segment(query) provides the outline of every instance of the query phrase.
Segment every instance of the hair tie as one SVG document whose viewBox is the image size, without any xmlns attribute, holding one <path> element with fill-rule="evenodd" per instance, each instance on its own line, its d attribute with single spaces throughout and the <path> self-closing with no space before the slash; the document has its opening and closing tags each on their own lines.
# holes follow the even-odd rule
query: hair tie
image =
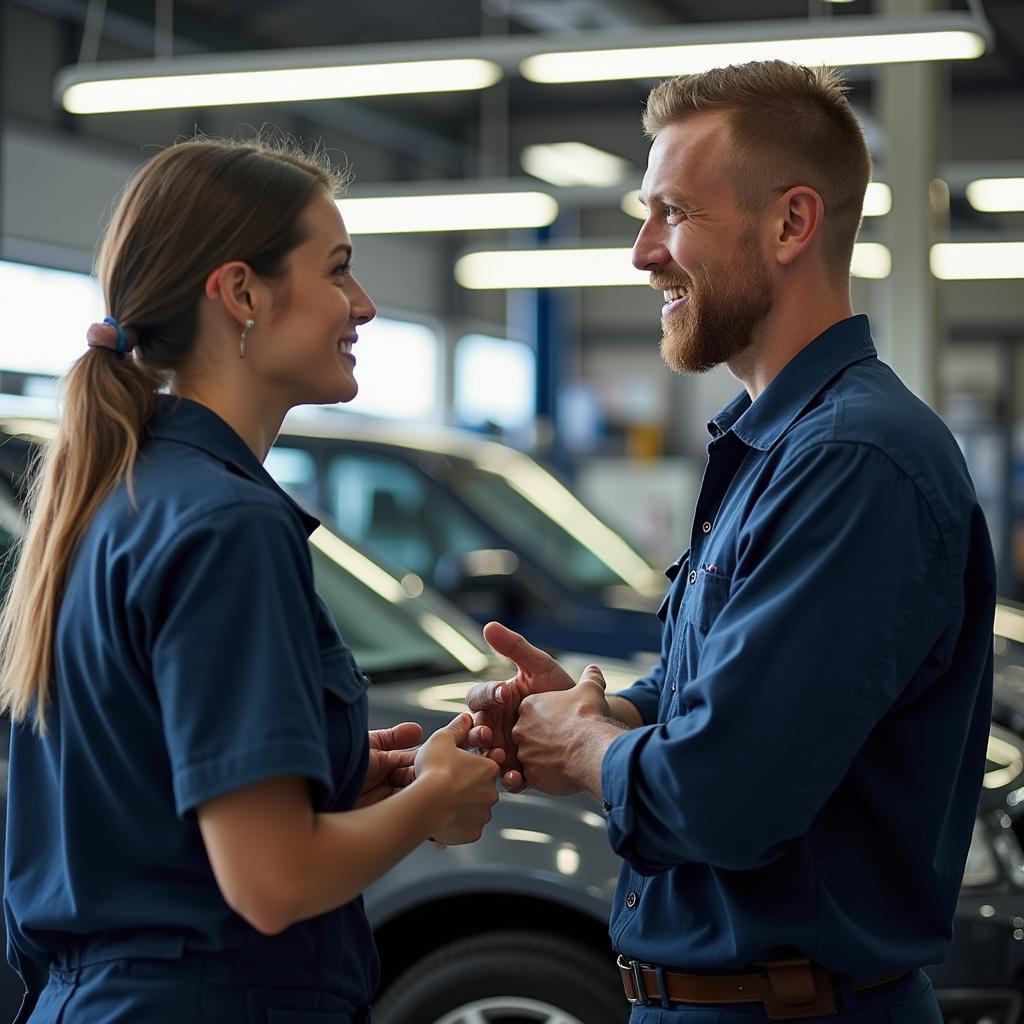
<svg viewBox="0 0 1024 1024">
<path fill-rule="evenodd" d="M 133 350 L 137 343 L 137 332 L 132 328 L 123 326 L 115 319 L 111 317 L 105 317 L 102 323 L 94 323 L 87 329 L 87 342 L 90 347 L 102 347 L 115 351 L 120 356 Z"/>
</svg>

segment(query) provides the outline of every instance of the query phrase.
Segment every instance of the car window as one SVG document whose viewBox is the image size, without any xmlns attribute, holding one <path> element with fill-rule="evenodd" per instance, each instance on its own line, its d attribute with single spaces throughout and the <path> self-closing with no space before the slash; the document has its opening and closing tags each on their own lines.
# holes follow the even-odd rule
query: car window
<svg viewBox="0 0 1024 1024">
<path fill-rule="evenodd" d="M 315 584 L 337 624 L 343 638 L 352 651 L 360 668 L 372 675 L 397 674 L 415 671 L 425 674 L 435 674 L 464 668 L 450 653 L 421 628 L 412 612 L 391 602 L 354 576 L 315 546 L 311 546 Z"/>
<path fill-rule="evenodd" d="M 568 583 L 572 589 L 596 590 L 623 583 L 623 579 L 573 534 L 543 512 L 498 474 L 481 468 L 464 459 L 455 460 L 450 482 L 459 497 L 485 521 L 492 525 L 500 536 L 507 539 L 507 546 L 518 553 L 528 553 L 532 559 L 542 565 L 556 578 Z"/>
<path fill-rule="evenodd" d="M 471 517 L 419 470 L 396 459 L 372 454 L 345 453 L 332 457 L 328 464 L 326 478 L 326 497 L 327 509 L 338 528 L 382 559 L 402 565 L 442 589 L 450 569 L 448 563 L 471 551 L 492 547 L 494 541 Z"/>
<path fill-rule="evenodd" d="M 316 508 L 320 505 L 318 487 L 316 460 L 312 453 L 303 449 L 276 445 L 270 449 L 264 462 L 264 467 L 280 486 L 301 505 L 308 508 Z"/>
</svg>

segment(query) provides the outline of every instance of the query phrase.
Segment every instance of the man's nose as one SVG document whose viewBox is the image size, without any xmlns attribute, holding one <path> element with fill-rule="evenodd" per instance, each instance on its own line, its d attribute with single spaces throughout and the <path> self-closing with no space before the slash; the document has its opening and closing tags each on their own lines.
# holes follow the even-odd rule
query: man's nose
<svg viewBox="0 0 1024 1024">
<path fill-rule="evenodd" d="M 668 259 L 668 254 L 664 245 L 658 237 L 649 219 L 642 226 L 634 243 L 632 251 L 632 263 L 635 268 L 644 271 L 653 271 L 664 265 Z"/>
</svg>

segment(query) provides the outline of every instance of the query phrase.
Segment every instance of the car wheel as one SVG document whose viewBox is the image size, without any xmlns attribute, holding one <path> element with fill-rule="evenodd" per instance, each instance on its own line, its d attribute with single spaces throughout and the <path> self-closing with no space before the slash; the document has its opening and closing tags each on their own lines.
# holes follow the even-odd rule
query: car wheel
<svg viewBox="0 0 1024 1024">
<path fill-rule="evenodd" d="M 610 954 L 607 959 L 578 944 L 530 931 L 493 933 L 457 941 L 420 960 L 398 977 L 384 992 L 374 1011 L 374 1024 L 623 1024 L 629 1018 L 629 1009 Z"/>
</svg>

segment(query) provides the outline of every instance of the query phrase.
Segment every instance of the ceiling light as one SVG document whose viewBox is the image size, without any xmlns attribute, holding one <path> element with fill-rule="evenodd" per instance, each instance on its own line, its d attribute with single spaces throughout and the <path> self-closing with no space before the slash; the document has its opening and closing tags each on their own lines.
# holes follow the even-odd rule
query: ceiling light
<svg viewBox="0 0 1024 1024">
<path fill-rule="evenodd" d="M 862 213 L 864 217 L 883 216 L 891 212 L 892 202 L 892 193 L 889 185 L 881 182 L 870 182 L 867 187 Z"/>
<path fill-rule="evenodd" d="M 937 277 L 944 280 L 1024 279 L 1024 242 L 983 242 L 965 243 L 940 243 L 932 246 L 930 256 L 931 271 Z"/>
<path fill-rule="evenodd" d="M 967 184 L 966 195 L 971 207 L 983 212 L 1003 212 L 1024 211 L 1024 178 L 1020 177 L 978 179 Z"/>
<path fill-rule="evenodd" d="M 558 214 L 558 203 L 546 193 L 523 191 L 496 193 L 472 193 L 361 198 L 344 198 L 338 201 L 338 206 L 350 233 L 355 236 L 375 234 L 532 228 L 550 225 Z"/>
<path fill-rule="evenodd" d="M 480 251 L 462 256 L 456 263 L 455 276 L 459 284 L 470 289 L 510 289 L 641 285 L 648 286 L 650 274 L 632 267 L 630 248 L 602 248 Z M 857 277 L 877 279 L 887 277 L 891 269 L 891 259 L 888 248 L 878 243 L 856 243 L 851 273 Z"/>
<path fill-rule="evenodd" d="M 624 212 L 633 217 L 642 220 L 646 220 L 647 214 L 647 208 L 644 204 L 640 202 L 640 190 L 636 189 L 629 192 L 624 195 L 620 203 L 620 207 Z"/>
<path fill-rule="evenodd" d="M 883 279 L 888 277 L 891 271 L 891 254 L 889 249 L 881 243 L 867 242 L 857 242 L 854 247 L 851 264 L 851 276 L 864 279 Z"/>
<path fill-rule="evenodd" d="M 866 17 L 850 17 L 826 22 L 799 19 L 705 26 L 674 45 L 631 45 L 625 40 L 615 48 L 600 49 L 577 47 L 573 50 L 536 54 L 521 61 L 520 72 L 529 80 L 545 83 L 661 78 L 755 60 L 778 59 L 814 66 L 854 66 L 893 63 L 977 58 L 986 52 L 990 30 L 983 21 L 959 14 L 938 14 L 904 21 Z"/>
<path fill-rule="evenodd" d="M 220 70 L 205 54 L 201 66 L 196 58 L 177 58 L 172 62 L 110 62 L 83 66 L 78 64 L 59 73 L 55 90 L 65 109 L 75 115 L 141 110 L 285 102 L 367 96 L 441 92 L 485 89 L 499 81 L 504 73 L 498 63 L 474 58 L 433 60 L 354 65 L 278 67 Z M 248 56 L 255 63 L 266 54 L 236 55 L 231 63 L 237 65 L 240 57 Z M 189 64 L 211 68 L 207 71 L 189 73 Z M 279 64 L 285 50 L 272 57 Z"/>
<path fill-rule="evenodd" d="M 891 188 L 886 184 L 879 182 L 872 182 L 868 185 L 865 197 L 862 215 L 866 217 L 884 215 L 890 213 L 892 202 Z M 624 195 L 620 203 L 621 209 L 631 216 L 644 221 L 647 216 L 647 209 L 640 199 L 640 190 L 633 190 Z"/>
<path fill-rule="evenodd" d="M 483 251 L 470 253 L 458 259 L 455 269 L 456 280 L 464 287 L 472 289 L 507 289 L 633 285 L 648 285 L 650 273 L 635 269 L 630 263 L 630 248 L 609 248 L 522 250 L 514 251 Z"/>
<path fill-rule="evenodd" d="M 627 160 L 581 142 L 563 142 L 528 146 L 522 151 L 520 162 L 527 173 L 557 186 L 612 186 L 621 182 L 631 170 L 631 165 Z"/>
</svg>

